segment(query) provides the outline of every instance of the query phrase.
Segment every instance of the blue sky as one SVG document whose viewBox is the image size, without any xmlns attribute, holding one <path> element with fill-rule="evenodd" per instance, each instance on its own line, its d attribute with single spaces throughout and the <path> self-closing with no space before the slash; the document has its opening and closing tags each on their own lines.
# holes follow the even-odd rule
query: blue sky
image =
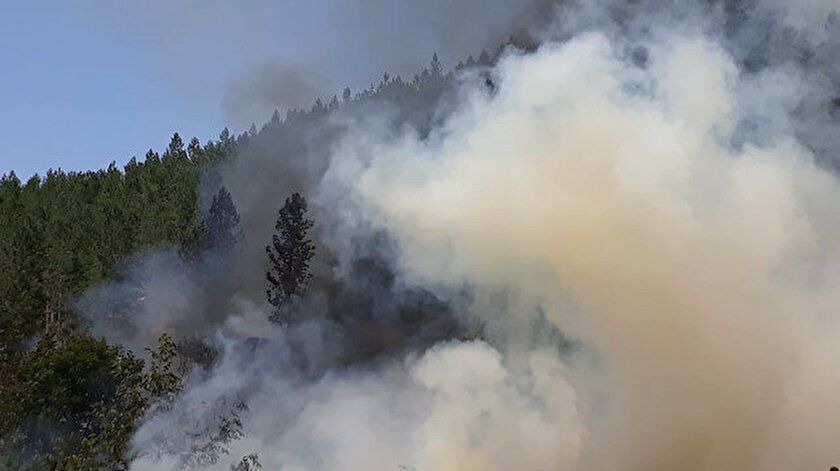
<svg viewBox="0 0 840 471">
<path fill-rule="evenodd" d="M 177 91 L 144 64 L 136 46 L 107 36 L 104 30 L 86 27 L 77 19 L 58 8 L 43 8 L 35 2 L 17 2 L 6 6 L 0 20 L 0 124 L 6 140 L 0 148 L 0 173 L 15 170 L 21 178 L 52 168 L 62 167 L 69 170 L 99 168 L 114 160 L 123 163 L 134 154 L 142 155 L 149 146 L 161 147 L 172 132 L 179 129 L 188 134 L 206 135 L 223 124 L 220 115 L 202 112 L 197 107 L 179 97 Z"/>
<path fill-rule="evenodd" d="M 355 90 L 376 82 L 383 72 L 409 75 L 427 63 L 433 52 L 440 52 L 443 62 L 454 62 L 496 41 L 492 31 L 501 30 L 517 8 L 515 0 L 429 0 L 423 3 L 405 0 L 148 0 L 140 2 L 33 0 L 6 3 L 0 16 L 0 122 L 5 142 L 0 148 L 0 174 L 13 170 L 22 178 L 51 169 L 84 170 L 101 168 L 114 161 L 122 165 L 134 155 L 141 156 L 151 147 L 161 149 L 176 130 L 186 139 L 195 136 L 206 142 L 227 125 L 234 131 L 244 130 L 252 122 L 263 123 L 274 109 L 308 104 L 317 96 L 330 96 L 348 85 Z"/>
</svg>

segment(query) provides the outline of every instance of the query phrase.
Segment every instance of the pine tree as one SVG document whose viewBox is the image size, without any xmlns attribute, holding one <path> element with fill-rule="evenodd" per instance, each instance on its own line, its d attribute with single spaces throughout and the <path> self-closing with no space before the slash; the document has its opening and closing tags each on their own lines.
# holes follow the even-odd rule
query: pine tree
<svg viewBox="0 0 840 471">
<path fill-rule="evenodd" d="M 277 233 L 272 236 L 272 243 L 265 248 L 270 261 L 270 269 L 266 274 L 266 278 L 270 284 L 267 293 L 268 300 L 273 306 L 279 307 L 286 304 L 295 296 L 301 296 L 311 276 L 309 265 L 314 253 L 314 246 L 307 233 L 314 223 L 306 217 L 307 207 L 306 200 L 298 193 L 294 193 L 288 198 L 280 212 L 275 226 Z"/>
<path fill-rule="evenodd" d="M 225 187 L 221 187 L 213 198 L 208 214 L 197 226 L 189 240 L 185 241 L 182 254 L 188 261 L 195 261 L 205 253 L 212 251 L 229 251 L 241 240 L 242 234 L 239 226 L 240 218 L 230 195 Z"/>
<path fill-rule="evenodd" d="M 226 249 L 231 248 L 238 243 L 241 238 L 241 230 L 239 226 L 240 218 L 229 192 L 227 191 L 225 187 L 221 187 L 213 199 L 208 215 L 204 221 L 206 229 L 208 249 Z"/>
<path fill-rule="evenodd" d="M 187 147 L 187 152 L 190 160 L 195 162 L 200 161 L 203 156 L 203 150 L 198 139 L 195 137 L 193 137 Z"/>
<path fill-rule="evenodd" d="M 188 160 L 188 155 L 185 149 L 183 140 L 177 132 L 174 133 L 168 146 L 162 157 L 164 161 L 171 160 L 179 162 L 183 162 Z"/>
</svg>

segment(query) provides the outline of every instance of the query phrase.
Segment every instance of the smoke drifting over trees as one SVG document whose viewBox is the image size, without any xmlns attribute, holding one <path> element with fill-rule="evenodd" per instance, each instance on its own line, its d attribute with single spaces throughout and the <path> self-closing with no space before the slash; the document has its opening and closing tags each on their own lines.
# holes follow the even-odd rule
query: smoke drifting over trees
<svg viewBox="0 0 840 471">
<path fill-rule="evenodd" d="M 83 441 L 91 431 L 63 427 L 64 421 L 100 424 L 102 407 L 128 400 L 122 429 L 102 435 L 113 451 L 103 469 L 423 470 L 751 470 L 826 469 L 840 459 L 834 438 L 840 425 L 837 307 L 840 276 L 840 153 L 839 10 L 833 2 L 606 1 L 499 3 L 495 13 L 474 2 L 432 3 L 425 12 L 432 19 L 447 11 L 442 34 L 511 38 L 480 51 L 441 51 L 464 56 L 460 64 L 443 65 L 437 56 L 414 77 L 397 70 L 364 91 L 322 97 L 310 108 L 276 115 L 259 129 L 186 148 L 177 134 L 163 156 L 88 175 L 55 173 L 24 184 L 7 175 L 0 186 L 3 334 L 0 396 L 0 439 L 2 457 L 21 469 L 79 469 L 102 443 Z M 62 361 L 83 361 L 86 380 L 108 378 L 97 404 L 71 402 L 73 415 L 21 400 L 34 391 L 63 391 Z M 492 31 L 462 32 L 472 15 L 504 17 Z M 373 24 L 391 8 L 422 9 L 372 4 Z M 52 312 L 62 312 L 62 329 L 46 330 Z M 42 367 L 48 372 L 33 384 L 23 378 Z M 89 252 L 80 248 L 88 239 L 103 241 Z"/>
</svg>

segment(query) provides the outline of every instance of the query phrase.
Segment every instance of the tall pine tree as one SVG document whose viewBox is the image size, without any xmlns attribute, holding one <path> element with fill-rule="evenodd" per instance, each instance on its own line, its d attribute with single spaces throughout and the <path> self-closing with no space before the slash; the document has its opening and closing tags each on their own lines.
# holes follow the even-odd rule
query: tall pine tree
<svg viewBox="0 0 840 471">
<path fill-rule="evenodd" d="M 240 218 L 230 195 L 225 187 L 221 187 L 213 198 L 208 214 L 195 228 L 191 236 L 183 245 L 182 254 L 189 261 L 195 261 L 208 252 L 229 252 L 243 237 L 239 226 Z"/>
<path fill-rule="evenodd" d="M 214 197 L 207 217 L 205 218 L 204 223 L 206 234 L 206 243 L 209 249 L 214 250 L 231 248 L 238 243 L 241 238 L 241 231 L 239 226 L 240 220 L 238 213 L 229 193 L 225 187 L 221 187 L 218 192 Z"/>
<path fill-rule="evenodd" d="M 309 229 L 313 226 L 313 222 L 306 217 L 307 205 L 305 198 L 298 193 L 294 193 L 285 201 L 285 205 L 280 209 L 279 214 L 275 227 L 277 233 L 272 236 L 272 243 L 265 248 L 270 261 L 270 268 L 266 275 L 269 285 L 267 292 L 268 302 L 278 308 L 271 320 L 279 321 L 279 308 L 289 303 L 293 297 L 302 295 L 311 276 L 309 265 L 314 253 L 314 246 L 308 235 Z"/>
</svg>

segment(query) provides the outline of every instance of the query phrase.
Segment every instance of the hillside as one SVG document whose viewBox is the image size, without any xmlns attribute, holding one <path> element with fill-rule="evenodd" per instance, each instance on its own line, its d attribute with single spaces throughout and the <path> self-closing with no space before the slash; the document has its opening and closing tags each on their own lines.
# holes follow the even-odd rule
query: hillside
<svg viewBox="0 0 840 471">
<path fill-rule="evenodd" d="M 207 143 L 173 134 L 168 147 L 95 172 L 51 171 L 22 181 L 12 172 L 0 177 L 0 470 L 269 471 L 450 471 L 753 470 L 826 469 L 837 462 L 834 432 L 840 425 L 838 289 L 840 277 L 840 11 L 831 2 L 606 0 L 595 2 L 532 0 L 520 6 L 500 0 L 510 40 L 455 64 L 443 64 L 437 54 L 411 79 L 385 73 L 363 91 L 344 90 L 234 135 L 227 128 Z M 467 0 L 428 7 L 459 21 L 442 25 L 443 37 L 456 38 L 469 18 L 494 16 Z M 186 26 L 228 11 L 222 8 L 177 23 Z M 287 93 L 314 89 L 293 79 Z M 393 57 L 390 43 L 370 46 Z"/>
</svg>

